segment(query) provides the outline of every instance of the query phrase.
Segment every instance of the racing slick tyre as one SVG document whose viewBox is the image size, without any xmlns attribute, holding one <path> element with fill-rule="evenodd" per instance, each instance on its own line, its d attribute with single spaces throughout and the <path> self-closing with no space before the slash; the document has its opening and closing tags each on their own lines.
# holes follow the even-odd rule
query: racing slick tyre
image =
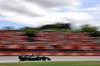
<svg viewBox="0 0 100 66">
<path fill-rule="evenodd" d="M 46 59 L 49 61 L 51 61 L 51 59 L 47 57 Z"/>
<path fill-rule="evenodd" d="M 21 61 L 25 61 L 25 58 L 21 57 L 20 60 Z"/>
<path fill-rule="evenodd" d="M 22 56 L 20 56 L 22 55 L 18 56 L 19 60 Z"/>
<path fill-rule="evenodd" d="M 46 61 L 46 57 L 43 57 L 42 60 L 45 61 Z"/>
<path fill-rule="evenodd" d="M 22 57 L 20 60 L 21 61 L 25 61 Z"/>
</svg>

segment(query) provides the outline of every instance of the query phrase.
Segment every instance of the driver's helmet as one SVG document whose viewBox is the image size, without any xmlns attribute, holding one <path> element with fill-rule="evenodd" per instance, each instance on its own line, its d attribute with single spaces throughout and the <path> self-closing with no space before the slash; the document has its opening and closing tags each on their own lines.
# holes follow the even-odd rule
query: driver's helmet
<svg viewBox="0 0 100 66">
<path fill-rule="evenodd" d="M 34 54 L 30 55 L 33 56 L 33 55 Z"/>
</svg>

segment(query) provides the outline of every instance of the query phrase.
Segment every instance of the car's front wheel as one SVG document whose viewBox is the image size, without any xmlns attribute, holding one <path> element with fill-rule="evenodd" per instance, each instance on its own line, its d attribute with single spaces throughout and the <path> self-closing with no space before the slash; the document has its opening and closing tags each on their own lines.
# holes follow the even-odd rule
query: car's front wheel
<svg viewBox="0 0 100 66">
<path fill-rule="evenodd" d="M 47 57 L 46 59 L 49 61 L 51 61 L 51 59 Z"/>
</svg>

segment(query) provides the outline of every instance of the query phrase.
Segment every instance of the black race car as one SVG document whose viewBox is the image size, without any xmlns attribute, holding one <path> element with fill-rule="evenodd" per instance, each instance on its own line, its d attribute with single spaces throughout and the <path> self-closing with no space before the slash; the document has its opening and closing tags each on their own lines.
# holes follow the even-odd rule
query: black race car
<svg viewBox="0 0 100 66">
<path fill-rule="evenodd" d="M 32 55 L 28 55 L 22 56 L 24 55 L 19 55 L 18 57 L 20 61 L 46 61 L 46 60 L 50 61 L 51 59 L 48 57 L 44 56 Z"/>
</svg>

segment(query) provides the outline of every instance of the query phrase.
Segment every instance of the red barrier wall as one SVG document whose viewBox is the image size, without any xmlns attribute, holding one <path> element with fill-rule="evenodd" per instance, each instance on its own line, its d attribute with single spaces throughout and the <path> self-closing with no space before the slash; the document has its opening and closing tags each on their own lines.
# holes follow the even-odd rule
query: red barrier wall
<svg viewBox="0 0 100 66">
<path fill-rule="evenodd" d="M 33 54 L 36 55 L 49 56 L 100 56 L 100 52 L 0 52 L 0 56 L 17 56 L 21 54 L 24 55 L 26 55 L 31 54 L 29 55 Z"/>
<path fill-rule="evenodd" d="M 65 50 L 100 50 L 100 46 L 55 46 L 57 47 L 51 46 L 40 46 L 26 45 L 0 45 L 0 49 L 52 49 Z"/>
</svg>

